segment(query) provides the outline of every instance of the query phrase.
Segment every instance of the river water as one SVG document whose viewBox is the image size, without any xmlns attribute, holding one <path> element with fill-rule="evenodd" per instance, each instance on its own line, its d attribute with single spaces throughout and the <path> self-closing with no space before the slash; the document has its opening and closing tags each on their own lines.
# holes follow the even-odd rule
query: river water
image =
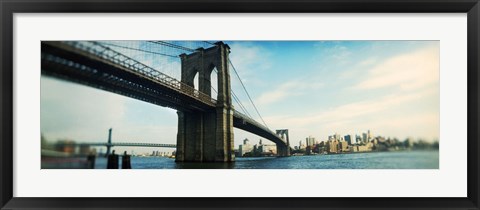
<svg viewBox="0 0 480 210">
<path fill-rule="evenodd" d="M 235 162 L 230 164 L 222 163 L 176 163 L 173 159 L 162 157 L 131 157 L 132 169 L 439 169 L 439 151 L 399 151 L 397 152 L 382 152 L 362 153 L 344 154 L 322 155 L 302 156 L 280 157 L 259 157 L 237 158 Z M 96 164 L 95 168 L 102 169 L 106 168 L 106 158 L 97 158 Z"/>
</svg>

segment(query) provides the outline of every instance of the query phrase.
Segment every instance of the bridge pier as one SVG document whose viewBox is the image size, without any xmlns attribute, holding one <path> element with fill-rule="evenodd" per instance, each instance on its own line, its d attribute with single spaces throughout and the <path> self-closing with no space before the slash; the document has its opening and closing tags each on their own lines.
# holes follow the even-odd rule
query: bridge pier
<svg viewBox="0 0 480 210">
<path fill-rule="evenodd" d="M 288 129 L 279 129 L 281 130 L 276 130 L 276 134 L 280 136 L 285 142 L 286 140 L 286 145 L 281 145 L 277 144 L 277 156 L 290 156 L 290 151 L 289 136 Z"/>
<path fill-rule="evenodd" d="M 277 156 L 284 157 L 290 156 L 290 150 L 288 146 L 282 145 L 277 144 Z"/>
<path fill-rule="evenodd" d="M 112 141 L 111 136 L 112 138 L 112 128 L 110 128 L 109 131 L 107 144 L 106 148 L 107 147 L 106 156 L 107 158 L 110 154 Z"/>
<path fill-rule="evenodd" d="M 217 70 L 218 88 L 216 88 L 217 92 L 216 108 L 200 111 L 177 111 L 178 117 L 178 124 L 176 162 L 231 162 L 235 160 L 234 151 L 233 124 L 233 108 L 231 98 L 231 92 L 228 56 L 230 52 L 228 45 L 218 41 L 215 47 L 205 49 L 201 48 L 189 55 L 184 54 L 180 55 L 182 64 L 181 81 L 189 86 L 194 87 L 194 79 L 198 72 L 198 90 L 203 93 L 211 97 L 211 73 L 215 67 Z"/>
</svg>

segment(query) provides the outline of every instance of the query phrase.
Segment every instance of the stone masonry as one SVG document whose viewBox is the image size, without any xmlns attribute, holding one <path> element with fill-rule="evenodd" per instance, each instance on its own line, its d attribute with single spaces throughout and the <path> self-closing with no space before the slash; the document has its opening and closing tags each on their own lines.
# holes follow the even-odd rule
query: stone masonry
<svg viewBox="0 0 480 210">
<path fill-rule="evenodd" d="M 231 162 L 235 161 L 234 146 L 233 121 L 233 108 L 231 98 L 231 90 L 228 58 L 230 51 L 230 47 L 222 42 L 217 42 L 216 46 L 206 49 L 200 48 L 195 52 L 189 55 L 185 54 L 180 55 L 181 59 L 181 81 L 189 86 L 194 87 L 194 78 L 198 73 L 198 90 L 206 94 L 211 97 L 211 75 L 214 68 L 217 70 L 218 88 L 214 88 L 218 91 L 216 106 L 210 110 L 200 111 L 178 111 L 178 128 L 177 139 L 176 162 Z"/>
</svg>

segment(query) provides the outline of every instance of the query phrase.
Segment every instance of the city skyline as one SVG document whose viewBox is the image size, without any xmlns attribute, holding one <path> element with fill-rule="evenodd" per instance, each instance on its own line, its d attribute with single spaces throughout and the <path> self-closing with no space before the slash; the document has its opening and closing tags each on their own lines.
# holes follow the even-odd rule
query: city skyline
<svg viewBox="0 0 480 210">
<path fill-rule="evenodd" d="M 425 139 L 431 142 L 439 137 L 439 41 L 348 41 L 254 42 L 226 41 L 230 46 L 232 51 L 230 57 L 264 120 L 270 129 L 289 129 L 291 142 L 297 142 L 311 135 L 321 140 L 336 132 L 345 135 L 355 135 L 370 130 L 381 135 L 403 139 L 408 137 Z M 67 138 L 82 142 L 106 141 L 108 128 L 113 128 L 113 141 L 127 141 L 153 143 L 176 143 L 177 117 L 175 110 L 150 104 L 111 93 L 71 83 L 48 78 L 41 76 L 41 130 L 47 139 L 52 140 Z M 260 118 L 256 117 L 246 97 L 239 94 L 241 90 L 238 82 L 234 83 L 234 76 L 231 68 L 232 87 L 257 122 L 262 122 Z M 262 138 L 235 128 L 235 145 L 239 145 L 243 139 L 247 138 L 256 143 Z M 236 109 L 240 110 L 239 106 L 234 104 Z M 148 148 L 144 151 L 153 151 Z"/>
</svg>

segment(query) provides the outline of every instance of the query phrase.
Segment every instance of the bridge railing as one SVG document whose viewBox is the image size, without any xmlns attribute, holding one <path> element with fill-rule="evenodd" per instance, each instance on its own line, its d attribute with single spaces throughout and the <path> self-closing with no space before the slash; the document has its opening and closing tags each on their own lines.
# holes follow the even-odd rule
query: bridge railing
<svg viewBox="0 0 480 210">
<path fill-rule="evenodd" d="M 83 51 L 90 53 L 119 65 L 127 68 L 134 71 L 142 76 L 144 76 L 159 82 L 161 84 L 170 88 L 178 91 L 193 97 L 201 101 L 202 102 L 213 106 L 217 101 L 206 94 L 201 92 L 190 86 L 174 78 L 167 75 L 133 59 L 97 42 L 93 41 L 66 41 L 62 43 L 64 43 L 70 46 Z"/>
<path fill-rule="evenodd" d="M 168 144 L 148 143 L 137 143 L 117 142 L 113 143 L 103 142 L 77 142 L 75 143 L 53 143 L 56 145 L 61 145 L 80 146 L 129 146 L 148 147 L 169 147 L 174 148 L 177 146 L 174 144 Z"/>
</svg>

